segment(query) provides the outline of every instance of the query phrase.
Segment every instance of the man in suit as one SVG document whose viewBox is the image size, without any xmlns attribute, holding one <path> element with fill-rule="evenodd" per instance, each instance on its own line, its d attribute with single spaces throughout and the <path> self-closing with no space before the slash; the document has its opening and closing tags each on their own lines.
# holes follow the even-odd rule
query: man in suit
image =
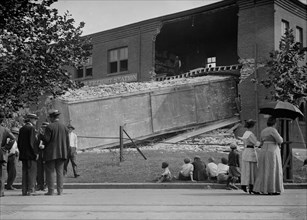
<svg viewBox="0 0 307 220">
<path fill-rule="evenodd" d="M 44 152 L 45 144 L 41 138 L 40 134 L 38 138 L 39 150 L 39 157 L 37 163 L 37 173 L 36 182 L 37 180 L 36 190 L 46 191 L 45 190 L 45 183 L 46 185 L 45 176 L 45 164 L 43 156 Z M 47 122 L 43 122 L 40 129 L 41 129 L 42 133 L 46 130 L 45 129 L 49 123 Z"/>
<path fill-rule="evenodd" d="M 5 114 L 2 112 L 0 112 L 0 145 L 1 149 L 0 150 L 7 151 L 7 149 L 5 149 L 5 145 L 7 144 L 8 140 L 9 139 L 13 141 L 15 141 L 15 137 L 14 136 L 10 131 L 10 130 L 2 126 L 1 124 L 3 121 L 5 117 Z M 0 163 L 0 197 L 3 197 L 4 195 L 4 187 L 6 171 L 6 162 L 1 160 Z M 3 153 L 5 153 L 4 151 Z"/>
<path fill-rule="evenodd" d="M 63 178 L 64 164 L 66 160 L 68 155 L 69 141 L 69 135 L 67 127 L 59 121 L 59 117 L 60 113 L 58 110 L 50 110 L 49 113 L 49 118 L 51 123 L 46 127 L 45 131 L 41 134 L 45 144 L 44 156 L 46 173 L 46 179 L 48 191 L 45 195 L 54 195 L 54 185 L 55 179 L 54 177 L 56 172 L 57 190 L 57 194 L 61 195 L 63 191 Z"/>
<path fill-rule="evenodd" d="M 35 128 L 36 123 L 38 119 L 37 115 L 30 113 L 26 115 L 26 123 L 19 131 L 19 135 L 17 144 L 19 151 L 19 160 L 22 161 L 22 196 L 30 196 L 35 194 L 35 188 L 37 168 L 38 150 L 37 138 L 37 134 Z"/>
</svg>

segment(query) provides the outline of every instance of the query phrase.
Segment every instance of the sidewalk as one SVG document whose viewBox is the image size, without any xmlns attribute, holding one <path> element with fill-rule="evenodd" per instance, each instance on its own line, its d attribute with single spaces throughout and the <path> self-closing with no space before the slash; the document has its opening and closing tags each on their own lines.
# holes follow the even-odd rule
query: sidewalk
<svg viewBox="0 0 307 220">
<path fill-rule="evenodd" d="M 119 220 L 160 220 L 164 219 L 175 220 L 210 220 L 214 219 L 227 220 L 240 220 L 253 219 L 261 220 L 276 219 L 283 220 L 295 220 L 299 219 L 306 220 L 306 207 L 307 197 L 306 190 L 298 189 L 289 189 L 279 196 L 255 195 L 251 195 L 240 190 L 236 190 L 216 189 L 212 190 L 204 189 L 97 189 L 64 189 L 62 196 L 44 196 L 45 192 L 39 191 L 33 196 L 21 196 L 21 190 L 5 191 L 5 197 L 1 197 L 0 202 L 0 220 L 40 219 L 67 219 L 71 220 L 84 219 Z M 155 184 L 155 186 L 164 186 L 164 184 Z"/>
</svg>

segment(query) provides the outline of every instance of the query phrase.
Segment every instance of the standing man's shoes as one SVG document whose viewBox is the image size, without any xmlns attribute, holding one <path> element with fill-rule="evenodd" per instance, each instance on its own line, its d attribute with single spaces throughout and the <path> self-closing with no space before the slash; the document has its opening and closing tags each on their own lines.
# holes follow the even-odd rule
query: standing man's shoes
<svg viewBox="0 0 307 220">
<path fill-rule="evenodd" d="M 76 178 L 80 176 L 79 174 L 75 174 L 74 177 Z"/>
</svg>

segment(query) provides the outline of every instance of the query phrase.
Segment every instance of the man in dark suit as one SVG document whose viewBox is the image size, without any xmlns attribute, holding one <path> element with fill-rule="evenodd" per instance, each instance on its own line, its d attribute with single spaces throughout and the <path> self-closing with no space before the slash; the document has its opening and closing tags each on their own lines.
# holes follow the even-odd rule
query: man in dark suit
<svg viewBox="0 0 307 220">
<path fill-rule="evenodd" d="M 22 196 L 33 195 L 35 192 L 35 188 L 37 168 L 38 150 L 37 138 L 37 134 L 35 128 L 36 123 L 38 118 L 36 114 L 30 113 L 26 115 L 26 124 L 20 129 L 19 134 L 17 145 L 19 150 L 19 160 L 22 161 Z"/>
<path fill-rule="evenodd" d="M 5 117 L 5 114 L 2 112 L 0 112 L 0 145 L 1 149 L 0 150 L 4 153 L 6 153 L 8 149 L 5 148 L 8 142 L 8 137 L 11 141 L 15 141 L 15 137 L 14 136 L 10 131 L 10 130 L 2 126 L 1 124 L 3 121 Z M 6 171 L 6 165 L 7 161 L 1 160 L 0 161 L 0 197 L 3 197 L 4 195 L 4 187 Z M 3 148 L 3 152 L 2 150 Z"/>
<path fill-rule="evenodd" d="M 42 137 L 44 141 L 45 145 L 44 155 L 46 174 L 46 180 L 48 188 L 48 192 L 44 195 L 53 195 L 54 191 L 55 174 L 56 172 L 57 188 L 57 194 L 61 195 L 63 191 L 63 178 L 64 164 L 66 160 L 68 155 L 69 141 L 69 135 L 67 127 L 59 121 L 59 117 L 60 113 L 58 110 L 51 110 L 49 113 L 49 118 L 51 123 L 46 127 L 45 132 L 42 132 Z"/>
</svg>

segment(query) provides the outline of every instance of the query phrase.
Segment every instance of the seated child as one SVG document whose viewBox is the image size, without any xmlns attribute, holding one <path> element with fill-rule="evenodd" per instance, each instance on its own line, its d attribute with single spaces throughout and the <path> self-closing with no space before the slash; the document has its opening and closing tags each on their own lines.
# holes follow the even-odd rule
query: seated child
<svg viewBox="0 0 307 220">
<path fill-rule="evenodd" d="M 230 144 L 231 151 L 228 156 L 229 174 L 226 187 L 227 190 L 236 189 L 237 191 L 238 187 L 235 186 L 235 184 L 240 176 L 241 175 L 240 170 L 240 157 L 237 147 L 233 142 L 232 144 Z"/>
<path fill-rule="evenodd" d="M 162 165 L 163 172 L 160 177 L 159 177 L 157 182 L 170 182 L 172 178 L 171 173 L 168 167 L 170 165 L 166 162 L 163 162 Z"/>
<path fill-rule="evenodd" d="M 228 161 L 225 157 L 221 158 L 221 164 L 220 162 L 217 166 L 217 182 L 220 183 L 227 183 L 228 176 L 229 170 Z"/>
<path fill-rule="evenodd" d="M 193 175 L 193 179 L 197 181 L 204 181 L 208 179 L 208 173 L 207 175 L 206 165 L 201 159 L 199 156 L 195 156 L 194 158 L 194 162 L 192 163 L 194 167 Z"/>
<path fill-rule="evenodd" d="M 208 162 L 209 162 L 207 165 L 207 172 L 210 180 L 216 180 L 217 178 L 217 165 L 213 162 L 215 161 L 213 157 L 209 157 L 211 158 L 208 158 Z"/>
<path fill-rule="evenodd" d="M 194 166 L 190 163 L 190 159 L 189 158 L 185 158 L 184 161 L 185 164 L 182 166 L 181 171 L 180 171 L 177 179 L 180 180 L 186 180 L 184 181 L 191 180 L 192 182 L 196 181 L 193 179 L 193 174 Z"/>
</svg>

